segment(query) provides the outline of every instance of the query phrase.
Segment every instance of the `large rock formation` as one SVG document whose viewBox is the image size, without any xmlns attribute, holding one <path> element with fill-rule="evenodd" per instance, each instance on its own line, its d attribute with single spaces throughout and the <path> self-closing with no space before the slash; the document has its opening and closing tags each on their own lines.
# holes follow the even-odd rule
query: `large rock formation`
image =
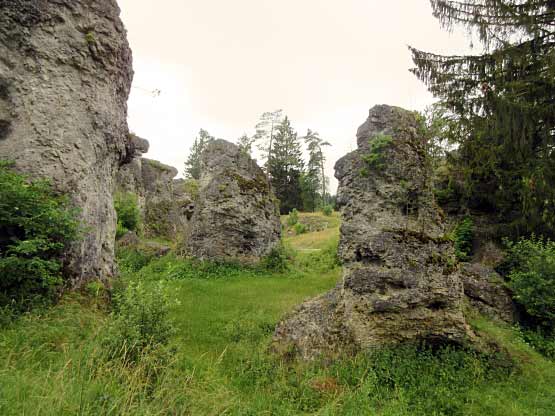
<svg viewBox="0 0 555 416">
<path fill-rule="evenodd" d="M 113 180 L 119 164 L 129 160 L 133 153 L 128 140 L 128 129 L 126 120 L 127 100 L 132 78 L 132 59 L 116 0 L 51 0 L 47 1 L 27 0 L 0 0 L 0 157 L 15 161 L 16 168 L 35 177 L 51 179 L 56 189 L 69 194 L 80 211 L 86 228 L 84 238 L 75 244 L 68 256 L 68 270 L 75 284 L 91 278 L 105 278 L 113 273 L 113 256 L 116 219 L 112 199 Z"/>
<path fill-rule="evenodd" d="M 122 167 L 117 176 L 117 192 L 128 192 L 137 195 L 142 218 L 143 233 L 148 237 L 162 237 L 172 239 L 183 238 L 187 233 L 188 224 L 194 208 L 194 196 L 189 193 L 184 180 L 173 180 L 178 173 L 177 169 L 154 160 L 140 157 L 136 157 L 128 164 Z M 145 145 L 140 147 L 145 150 Z M 133 140 L 143 140 L 137 138 Z"/>
<path fill-rule="evenodd" d="M 432 198 L 422 139 L 418 135 L 417 122 L 414 114 L 403 109 L 386 106 L 377 106 L 370 110 L 369 118 L 358 130 L 358 149 L 340 160 L 336 166 L 336 176 L 339 180 L 338 203 L 344 207 L 339 254 L 344 266 L 343 280 L 334 290 L 301 306 L 276 329 L 275 344 L 280 351 L 296 350 L 303 358 L 313 358 L 321 354 L 330 354 L 370 347 L 416 340 L 444 343 L 463 343 L 471 335 L 462 312 L 463 286 L 455 266 L 452 244 L 444 238 L 444 226 Z"/>
<path fill-rule="evenodd" d="M 214 140 L 208 145 L 202 156 L 202 173 L 199 183 L 199 195 L 190 226 L 190 232 L 186 247 L 187 253 L 203 260 L 228 261 L 247 263 L 255 263 L 272 250 L 279 242 L 281 229 L 278 206 L 267 177 L 255 161 L 233 144 L 223 140 Z"/>
</svg>

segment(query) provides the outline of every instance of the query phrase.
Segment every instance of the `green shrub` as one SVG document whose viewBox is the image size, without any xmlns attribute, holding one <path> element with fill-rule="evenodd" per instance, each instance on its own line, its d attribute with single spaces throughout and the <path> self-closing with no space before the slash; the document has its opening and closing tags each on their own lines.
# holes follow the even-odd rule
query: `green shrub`
<svg viewBox="0 0 555 416">
<path fill-rule="evenodd" d="M 138 205 L 138 196 L 132 193 L 119 193 L 115 195 L 114 204 L 117 214 L 118 221 L 117 223 L 116 238 L 120 238 L 129 231 L 138 231 L 140 223 L 140 211 Z"/>
<path fill-rule="evenodd" d="M 296 235 L 298 235 L 303 234 L 308 232 L 308 228 L 305 224 L 301 223 L 296 223 L 294 227 Z"/>
<path fill-rule="evenodd" d="M 189 195 L 190 195 L 192 199 L 196 201 L 198 199 L 199 195 L 199 185 L 197 180 L 192 178 L 184 180 L 183 185 L 183 191 Z"/>
<path fill-rule="evenodd" d="M 281 272 L 286 271 L 289 266 L 289 260 L 292 255 L 288 251 L 283 244 L 279 244 L 278 246 L 274 247 L 266 257 L 262 260 L 261 265 L 264 269 L 272 271 Z"/>
<path fill-rule="evenodd" d="M 44 180 L 31 181 L 23 175 L 15 173 L 8 162 L 0 162 L 0 307 L 12 305 L 19 309 L 27 309 L 34 301 L 51 299 L 63 282 L 62 275 L 62 257 L 69 245 L 79 237 L 79 223 L 77 219 L 77 211 L 71 207 L 68 199 L 55 193 L 48 182 Z"/>
<path fill-rule="evenodd" d="M 453 237 L 455 250 L 455 254 L 460 261 L 465 261 L 469 259 L 472 254 L 473 248 L 473 220 L 469 217 L 467 217 L 459 223 L 455 229 L 453 233 Z"/>
<path fill-rule="evenodd" d="M 393 138 L 389 135 L 379 134 L 369 141 L 369 153 L 363 156 L 362 159 L 366 164 L 366 167 L 361 170 L 361 176 L 368 176 L 370 170 L 381 170 L 385 168 L 384 155 L 385 150 L 392 144 Z"/>
<path fill-rule="evenodd" d="M 333 207 L 330 205 L 324 205 L 322 209 L 322 213 L 326 216 L 331 216 L 333 213 Z"/>
<path fill-rule="evenodd" d="M 287 219 L 287 223 L 289 226 L 293 226 L 297 224 L 299 220 L 299 217 L 297 209 L 293 209 L 289 214 L 288 218 Z"/>
<path fill-rule="evenodd" d="M 535 329 L 525 329 L 521 331 L 521 336 L 523 341 L 529 345 L 541 354 L 555 361 L 555 337 L 552 333 L 549 334 L 539 328 Z"/>
<path fill-rule="evenodd" d="M 110 358 L 121 358 L 129 362 L 136 362 L 146 350 L 166 346 L 174 332 L 174 327 L 169 315 L 172 303 L 162 282 L 148 286 L 142 282 L 131 282 L 123 291 L 115 293 L 113 297 L 114 309 L 111 315 L 111 321 L 107 329 L 103 342 Z"/>
<path fill-rule="evenodd" d="M 141 247 L 119 247 L 116 252 L 117 261 L 120 269 L 125 272 L 137 272 L 149 264 L 156 256 L 152 253 L 145 250 L 141 249 Z"/>
<path fill-rule="evenodd" d="M 528 239 L 524 239 L 514 243 L 507 242 L 509 262 L 512 263 L 512 269 L 509 275 L 509 285 L 513 292 L 515 300 L 522 306 L 529 315 L 537 320 L 540 325 L 551 330 L 555 327 L 555 242 L 538 239 L 534 237 Z"/>
</svg>

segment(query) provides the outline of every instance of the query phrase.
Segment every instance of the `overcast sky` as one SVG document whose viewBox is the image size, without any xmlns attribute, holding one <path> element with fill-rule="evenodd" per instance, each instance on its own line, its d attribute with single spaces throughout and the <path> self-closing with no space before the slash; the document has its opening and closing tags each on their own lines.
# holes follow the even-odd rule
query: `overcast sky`
<svg viewBox="0 0 555 416">
<path fill-rule="evenodd" d="M 242 133 L 252 134 L 259 115 L 268 110 L 283 109 L 301 136 L 310 127 L 334 145 L 327 150 L 328 172 L 331 177 L 335 161 L 356 147 L 355 135 L 358 126 L 364 122 L 371 107 L 376 104 L 390 104 L 420 110 L 433 101 L 423 85 L 408 71 L 412 64 L 407 45 L 430 51 L 449 54 L 468 51 L 468 42 L 462 30 L 451 34 L 442 30 L 432 14 L 428 0 L 118 0 L 134 56 L 135 79 L 129 102 L 129 124 L 132 131 L 150 141 L 151 149 L 146 156 L 177 167 L 181 172 L 191 144 L 199 129 L 204 128 L 217 137 L 235 141 Z M 160 96 L 151 93 L 160 89 Z"/>
</svg>

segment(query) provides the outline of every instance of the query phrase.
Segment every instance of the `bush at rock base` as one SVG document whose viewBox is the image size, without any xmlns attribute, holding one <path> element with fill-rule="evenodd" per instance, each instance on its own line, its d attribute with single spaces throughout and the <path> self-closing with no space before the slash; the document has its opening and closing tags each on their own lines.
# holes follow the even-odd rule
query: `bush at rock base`
<svg viewBox="0 0 555 416">
<path fill-rule="evenodd" d="M 513 267 L 509 275 L 509 284 L 514 293 L 515 300 L 524 307 L 527 313 L 537 320 L 540 325 L 552 331 L 555 326 L 555 242 L 543 240 L 533 237 L 529 239 L 524 239 L 514 243 L 508 243 L 509 261 L 513 263 Z"/>
<path fill-rule="evenodd" d="M 79 228 L 76 209 L 72 209 L 67 198 L 56 194 L 49 183 L 43 180 L 30 180 L 26 177 L 13 171 L 9 162 L 1 161 L 0 166 L 0 307 L 10 305 L 18 309 L 27 309 L 34 301 L 51 299 L 63 282 L 62 274 L 63 254 L 70 244 L 78 238 Z"/>
<path fill-rule="evenodd" d="M 117 220 L 116 238 L 120 238 L 129 231 L 137 231 L 140 224 L 140 211 L 138 205 L 138 199 L 136 195 L 132 193 L 119 193 L 115 195 L 114 204 L 117 214 L 118 222 Z"/>
</svg>

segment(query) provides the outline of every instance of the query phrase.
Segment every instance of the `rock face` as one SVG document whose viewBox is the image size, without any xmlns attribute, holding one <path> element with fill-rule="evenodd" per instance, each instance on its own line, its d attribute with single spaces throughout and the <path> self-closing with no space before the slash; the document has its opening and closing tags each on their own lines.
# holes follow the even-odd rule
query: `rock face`
<svg viewBox="0 0 555 416">
<path fill-rule="evenodd" d="M 215 140 L 208 145 L 202 156 L 202 173 L 199 183 L 199 196 L 191 222 L 189 238 L 186 244 L 186 251 L 191 255 L 203 260 L 230 261 L 248 264 L 257 262 L 277 245 L 280 239 L 281 227 L 277 203 L 267 177 L 258 165 L 235 145 L 223 140 Z"/>
<path fill-rule="evenodd" d="M 464 288 L 464 292 L 471 305 L 484 315 L 490 318 L 503 321 L 513 324 L 516 320 L 516 311 L 513 303 L 511 294 L 505 285 L 502 277 L 492 268 L 480 263 L 463 263 L 461 273 Z"/>
<path fill-rule="evenodd" d="M 423 143 L 417 132 L 417 122 L 413 113 L 396 107 L 378 106 L 370 110 L 369 118 L 358 130 L 358 149 L 340 160 L 336 166 L 336 176 L 339 180 L 338 201 L 342 206 L 343 216 L 339 253 L 344 265 L 344 275 L 341 283 L 329 293 L 306 303 L 277 327 L 274 340 L 276 348 L 282 351 L 295 350 L 305 359 L 375 346 L 418 340 L 446 343 L 464 343 L 471 335 L 462 312 L 463 286 L 455 265 L 452 244 L 443 238 L 443 224 L 433 200 L 425 163 Z"/>
<path fill-rule="evenodd" d="M 112 275 L 115 227 L 116 222 L 112 199 L 114 177 L 119 164 L 129 160 L 133 152 L 129 142 L 126 118 L 127 108 L 126 104 L 132 78 L 132 59 L 116 0 L 51 0 L 47 1 L 25 0 L 0 0 L 0 157 L 15 161 L 16 168 L 34 177 L 51 179 L 56 189 L 69 194 L 80 211 L 86 230 L 83 239 L 75 244 L 68 256 L 67 267 L 73 283 L 77 284 L 91 278 L 105 278 Z"/>
<path fill-rule="evenodd" d="M 120 169 L 117 178 L 117 191 L 133 193 L 137 195 L 143 222 L 143 232 L 148 237 L 162 237 L 170 239 L 179 238 L 186 235 L 189 221 L 194 207 L 194 198 L 187 190 L 183 180 L 173 180 L 178 173 L 176 168 L 161 163 L 157 161 L 136 156 L 131 162 Z M 142 140 L 147 144 L 137 148 L 136 152 L 148 149 L 148 142 L 143 139 L 136 138 L 135 141 Z"/>
</svg>

